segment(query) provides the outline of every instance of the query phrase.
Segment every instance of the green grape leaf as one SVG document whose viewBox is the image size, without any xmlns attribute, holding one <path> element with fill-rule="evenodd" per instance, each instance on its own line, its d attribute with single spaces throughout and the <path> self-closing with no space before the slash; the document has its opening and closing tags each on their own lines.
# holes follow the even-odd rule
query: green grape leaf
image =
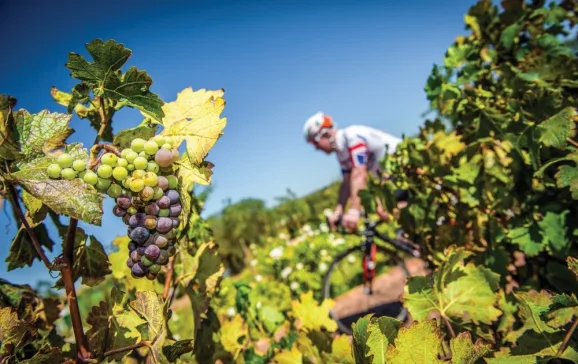
<svg viewBox="0 0 578 364">
<path fill-rule="evenodd" d="M 576 276 L 577 280 L 578 278 L 578 258 L 572 257 L 567 257 L 566 262 L 567 260 L 568 267 Z"/>
<path fill-rule="evenodd" d="M 17 312 L 10 307 L 0 308 L 0 354 L 4 354 L 8 351 L 7 347 L 11 346 L 20 347 L 27 341 L 29 337 L 33 336 L 36 332 L 33 322 L 19 319 Z"/>
<path fill-rule="evenodd" d="M 166 345 L 162 347 L 162 352 L 170 362 L 174 362 L 182 355 L 194 351 L 193 339 L 187 339 L 185 340 L 180 340 L 175 342 L 175 343 L 170 345 Z"/>
<path fill-rule="evenodd" d="M 442 316 L 467 322 L 491 324 L 501 315 L 501 311 L 496 308 L 498 297 L 497 292 L 499 280 L 499 275 L 484 267 L 470 263 L 463 265 L 457 264 L 467 256 L 474 254 L 459 248 L 450 248 L 445 252 L 446 260 L 433 275 L 433 286 L 430 278 L 422 276 L 411 277 L 405 289 L 404 304 L 410 312 L 413 318 L 419 321 L 424 321 L 432 310 L 438 310 Z"/>
<path fill-rule="evenodd" d="M 16 160 L 21 158 L 19 141 L 17 130 L 15 124 L 12 110 L 16 103 L 16 101 L 13 97 L 0 94 L 0 160 L 9 161 Z"/>
<path fill-rule="evenodd" d="M 153 79 L 144 71 L 140 71 L 133 67 L 129 68 L 125 74 L 120 75 L 120 70 L 131 55 L 132 51 L 111 39 L 104 42 L 100 39 L 96 39 L 85 45 L 94 62 L 89 62 L 78 53 L 70 52 L 66 66 L 71 72 L 71 76 L 85 82 L 94 88 L 96 95 L 100 92 L 105 96 L 129 106 L 137 108 L 158 120 L 162 120 L 163 114 L 162 108 L 163 103 L 160 98 L 149 90 Z"/>
<path fill-rule="evenodd" d="M 507 51 L 511 50 L 514 44 L 516 36 L 517 38 L 522 27 L 520 23 L 515 23 L 510 25 L 501 32 L 500 37 L 500 43 Z"/>
<path fill-rule="evenodd" d="M 401 321 L 388 317 L 380 317 L 371 321 L 368 330 L 369 334 L 367 340 L 367 346 L 369 349 L 367 352 L 367 356 L 372 356 L 372 364 L 386 364 L 386 353 L 389 344 L 394 344 L 398 331 L 402 324 Z"/>
<path fill-rule="evenodd" d="M 481 339 L 478 339 L 474 344 L 472 341 L 470 332 L 465 331 L 460 333 L 454 338 L 450 339 L 450 347 L 452 354 L 452 364 L 474 364 L 489 353 L 491 349 L 490 345 L 482 343 Z"/>
<path fill-rule="evenodd" d="M 115 135 L 113 141 L 113 145 L 117 147 L 120 150 L 127 148 L 130 148 L 130 144 L 134 139 L 139 138 L 146 140 L 152 138 L 155 134 L 158 128 L 157 124 L 151 126 L 147 123 L 144 122 L 136 127 L 127 129 L 124 129 Z"/>
<path fill-rule="evenodd" d="M 202 89 L 195 91 L 190 87 L 188 87 L 179 92 L 175 101 L 164 104 L 163 109 L 165 116 L 162 121 L 164 129 L 160 134 L 171 138 L 176 145 L 180 145 L 184 141 L 186 141 L 186 150 L 192 165 L 200 165 L 218 139 L 223 135 L 222 131 L 226 124 L 226 118 L 218 118 L 225 107 L 225 101 L 223 97 L 224 90 L 209 91 Z"/>
<path fill-rule="evenodd" d="M 541 316 L 541 320 L 545 321 L 547 325 L 553 328 L 559 328 L 569 323 L 578 313 L 578 301 L 575 295 L 560 294 L 552 297 L 552 304 L 548 308 Z"/>
<path fill-rule="evenodd" d="M 19 171 L 7 175 L 5 179 L 19 184 L 29 193 L 40 200 L 56 213 L 66 215 L 94 225 L 100 226 L 103 212 L 102 207 L 104 196 L 96 191 L 96 189 L 78 178 L 70 180 L 58 179 L 52 179 L 47 175 L 46 168 L 51 164 L 56 162 L 56 158 L 49 156 L 45 156 L 36 159 L 21 166 Z M 66 150 L 77 159 L 88 160 L 88 155 L 84 149 L 80 148 L 78 144 L 74 144 L 69 146 Z"/>
<path fill-rule="evenodd" d="M 62 352 L 60 348 L 56 347 L 52 347 L 48 344 L 44 344 L 34 355 L 34 356 L 27 360 L 19 361 L 19 363 L 26 364 L 46 364 L 59 363 L 63 362 L 62 359 Z"/>
<path fill-rule="evenodd" d="M 267 305 L 265 305 L 260 308 L 258 312 L 259 318 L 262 323 L 267 330 L 267 331 L 272 332 L 285 320 L 285 316 L 281 312 L 275 308 Z"/>
<path fill-rule="evenodd" d="M 518 314 L 524 324 L 521 328 L 510 332 L 505 339 L 510 342 L 516 342 L 526 331 L 530 330 L 543 335 L 555 332 L 556 331 L 540 318 L 547 313 L 552 301 L 551 295 L 544 291 L 538 292 L 534 290 L 526 292 L 521 292 L 513 293 L 519 304 L 519 310 Z"/>
<path fill-rule="evenodd" d="M 102 282 L 111 271 L 107 253 L 102 245 L 95 237 L 91 235 L 87 237 L 83 229 L 77 228 L 75 236 L 73 271 L 74 283 L 81 277 L 82 279 L 81 283 L 88 286 L 95 286 Z M 56 288 L 63 288 L 63 282 L 60 278 L 55 285 Z M 89 238 L 90 244 L 86 243 Z"/>
<path fill-rule="evenodd" d="M 40 260 L 40 257 L 36 251 L 26 229 L 22 226 L 18 231 L 11 245 L 9 254 L 5 261 L 7 264 L 7 271 L 11 271 L 18 268 L 22 268 L 25 266 L 32 266 L 35 259 Z M 32 229 L 40 245 L 46 247 L 50 252 L 55 244 L 49 236 L 45 225 L 42 223 Z"/>
<path fill-rule="evenodd" d="M 154 356 L 157 362 L 163 360 L 162 350 L 162 346 L 167 334 L 167 315 L 161 295 L 151 290 L 145 291 L 136 291 L 136 299 L 130 302 L 130 307 L 137 312 L 140 317 L 147 322 L 148 331 L 148 340 L 154 342 L 151 348 L 153 356 Z"/>
<path fill-rule="evenodd" d="M 367 356 L 367 343 L 369 339 L 369 327 L 372 315 L 373 314 L 369 314 L 359 319 L 352 324 L 353 342 L 353 353 L 356 363 L 361 364 L 370 364 L 371 362 Z"/>
<path fill-rule="evenodd" d="M 87 323 L 92 327 L 85 333 L 89 341 L 89 346 L 95 354 L 102 354 L 107 351 L 124 347 L 135 344 L 142 339 L 138 329 L 139 326 L 145 323 L 138 315 L 137 313 L 129 308 L 127 300 L 129 296 L 114 286 L 111 291 L 109 302 L 101 301 L 98 306 L 93 306 L 87 317 Z M 125 351 L 109 357 L 110 359 L 119 361 L 130 352 Z"/>
<path fill-rule="evenodd" d="M 25 110 L 20 110 L 15 113 L 15 124 L 18 131 L 21 146 L 21 151 L 26 161 L 34 159 L 64 146 L 66 139 L 75 131 L 69 125 L 71 115 L 58 113 L 51 113 L 47 110 L 43 110 L 36 114 L 31 114 Z"/>
<path fill-rule="evenodd" d="M 559 167 L 555 175 L 557 183 L 557 187 L 560 188 L 569 187 L 571 194 L 574 199 L 578 200 L 578 153 L 573 153 L 576 164 L 575 166 L 563 165 Z"/>
<path fill-rule="evenodd" d="M 417 322 L 412 323 L 410 327 L 401 327 L 395 340 L 395 345 L 389 345 L 386 355 L 386 362 L 389 364 L 423 363 L 424 364 L 441 363 L 438 357 L 442 344 L 440 337 L 439 329 L 434 321 L 427 321 Z"/>
<path fill-rule="evenodd" d="M 350 343 L 350 340 L 347 335 L 339 335 L 332 340 L 331 347 L 331 353 L 322 352 L 321 354 L 323 359 L 325 363 L 346 364 L 356 364 L 353 358 L 352 347 Z"/>
<path fill-rule="evenodd" d="M 47 216 L 48 210 L 47 206 L 42 203 L 42 201 L 31 195 L 25 190 L 23 190 L 22 199 L 27 210 L 26 213 L 26 218 L 32 228 L 33 227 L 38 226 L 45 218 Z"/>
<path fill-rule="evenodd" d="M 567 230 L 566 217 L 570 211 L 566 210 L 565 212 L 559 213 L 548 211 L 544 214 L 543 218 L 538 224 L 544 236 L 547 240 L 549 249 L 553 254 L 563 258 L 564 257 L 568 256 L 568 252 L 571 246 L 571 242 L 567 235 Z"/>
<path fill-rule="evenodd" d="M 567 139 L 573 136 L 576 131 L 576 126 L 573 119 L 577 113 L 575 107 L 567 107 L 557 114 L 548 119 L 539 125 L 538 128 L 541 134 L 539 140 L 543 145 L 563 149 L 568 145 Z"/>
<path fill-rule="evenodd" d="M 532 223 L 529 227 L 523 226 L 512 229 L 507 234 L 513 243 L 518 245 L 519 247 L 527 256 L 532 257 L 537 256 L 548 245 L 548 241 L 542 234 L 539 227 L 536 223 Z"/>
</svg>

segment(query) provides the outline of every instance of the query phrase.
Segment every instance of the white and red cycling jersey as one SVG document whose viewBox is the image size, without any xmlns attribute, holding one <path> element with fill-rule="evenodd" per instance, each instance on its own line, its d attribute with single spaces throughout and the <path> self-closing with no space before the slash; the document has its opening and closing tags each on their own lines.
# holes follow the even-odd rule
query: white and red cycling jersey
<svg viewBox="0 0 578 364">
<path fill-rule="evenodd" d="M 367 166 L 368 172 L 377 173 L 380 161 L 385 155 L 387 144 L 389 147 L 387 152 L 392 153 L 396 150 L 397 145 L 403 140 L 385 132 L 368 126 L 358 125 L 352 125 L 342 129 L 338 129 L 336 135 L 337 150 L 336 154 L 343 174 L 350 173 L 353 167 L 363 165 Z"/>
</svg>

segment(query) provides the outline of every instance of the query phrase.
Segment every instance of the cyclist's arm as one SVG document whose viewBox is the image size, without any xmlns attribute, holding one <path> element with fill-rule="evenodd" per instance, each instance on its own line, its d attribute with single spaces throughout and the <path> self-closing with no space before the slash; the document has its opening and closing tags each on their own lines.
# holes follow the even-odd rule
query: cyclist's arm
<svg viewBox="0 0 578 364">
<path fill-rule="evenodd" d="M 344 212 L 343 211 L 348 201 L 350 194 L 350 188 L 351 184 L 350 181 L 351 173 L 347 172 L 348 173 L 344 172 L 343 175 L 343 179 L 339 190 L 338 203 L 336 209 L 336 211 Z"/>
<path fill-rule="evenodd" d="M 351 209 L 362 210 L 361 200 L 358 195 L 359 191 L 366 187 L 367 173 L 367 167 L 365 164 L 361 164 L 352 168 L 350 179 L 350 191 L 349 196 L 350 204 L 349 208 Z"/>
</svg>

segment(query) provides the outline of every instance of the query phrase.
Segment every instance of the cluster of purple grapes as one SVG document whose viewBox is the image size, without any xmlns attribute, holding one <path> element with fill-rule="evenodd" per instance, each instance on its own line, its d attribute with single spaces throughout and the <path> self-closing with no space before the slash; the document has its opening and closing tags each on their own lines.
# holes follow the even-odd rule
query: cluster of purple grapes
<svg viewBox="0 0 578 364">
<path fill-rule="evenodd" d="M 175 254 L 176 230 L 180 223 L 179 216 L 181 212 L 180 194 L 174 189 L 167 189 L 158 200 L 144 201 L 138 197 L 120 196 L 116 199 L 116 205 L 113 210 L 114 215 L 122 217 L 123 222 L 128 226 L 128 235 L 131 240 L 128 247 L 130 254 L 127 260 L 127 266 L 131 269 L 131 273 L 134 278 L 146 277 L 151 280 L 155 280 L 162 266 L 167 264 L 170 257 Z"/>
</svg>

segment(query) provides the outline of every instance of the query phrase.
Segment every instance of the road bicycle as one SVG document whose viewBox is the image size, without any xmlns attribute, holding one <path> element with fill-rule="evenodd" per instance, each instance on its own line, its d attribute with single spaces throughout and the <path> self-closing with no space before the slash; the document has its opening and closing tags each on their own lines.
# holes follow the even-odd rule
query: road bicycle
<svg viewBox="0 0 578 364">
<path fill-rule="evenodd" d="M 351 247 L 336 256 L 325 274 L 323 281 L 323 299 L 332 299 L 362 284 L 364 294 L 371 297 L 374 293 L 373 281 L 375 277 L 387 273 L 395 267 L 400 267 L 407 278 L 410 274 L 401 253 L 405 253 L 406 257 L 421 257 L 418 245 L 405 238 L 401 230 L 397 232 L 395 238 L 391 238 L 376 230 L 385 221 L 373 221 L 362 211 L 363 230 L 354 232 L 346 232 L 341 226 L 340 221 L 337 223 L 339 227 L 338 233 L 358 235 L 361 237 L 359 245 Z M 377 316 L 388 316 L 393 317 L 401 321 L 405 321 L 407 317 L 407 311 L 398 300 L 386 304 L 375 306 L 365 310 L 360 314 L 337 318 L 331 310 L 329 315 L 337 324 L 340 331 L 347 334 L 351 334 L 351 324 L 361 317 L 369 313 L 373 313 Z M 361 273 L 359 269 L 359 265 L 355 265 L 359 258 L 361 262 Z M 376 244 L 376 238 L 386 244 Z"/>
</svg>

